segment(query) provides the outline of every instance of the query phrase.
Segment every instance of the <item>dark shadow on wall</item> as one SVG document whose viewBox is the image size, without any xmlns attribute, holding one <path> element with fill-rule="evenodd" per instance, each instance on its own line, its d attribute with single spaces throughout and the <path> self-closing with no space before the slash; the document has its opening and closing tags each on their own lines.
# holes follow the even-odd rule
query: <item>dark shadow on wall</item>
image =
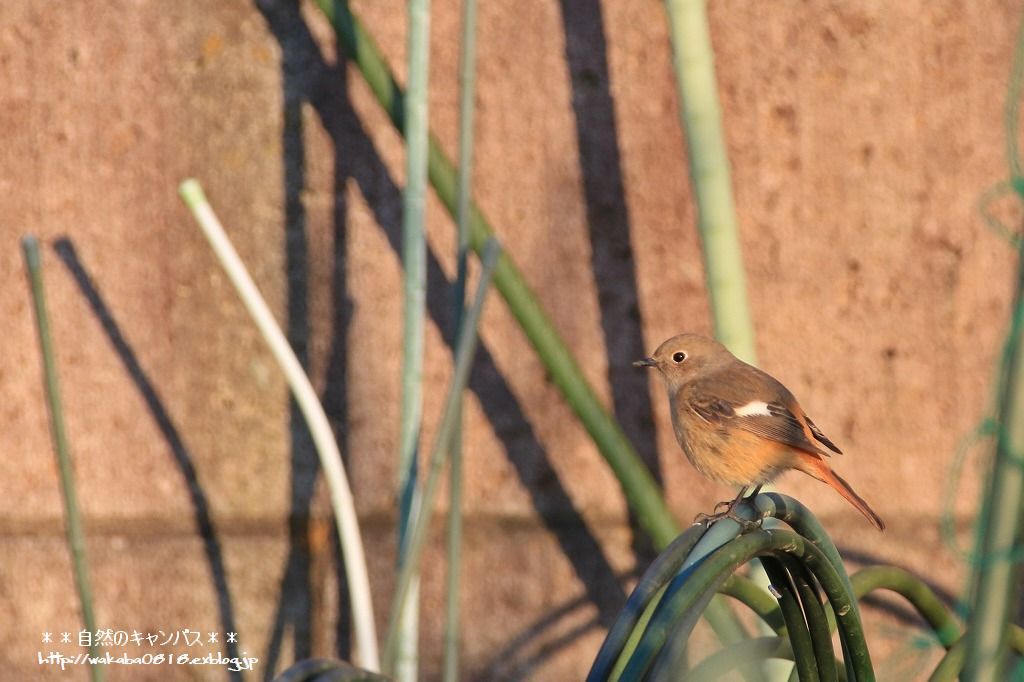
<svg viewBox="0 0 1024 682">
<path fill-rule="evenodd" d="M 310 544 L 312 506 L 319 463 L 306 423 L 292 396 L 289 401 L 290 470 L 289 531 L 288 552 L 267 649 L 264 678 L 270 680 L 278 666 L 286 634 L 290 632 L 295 658 L 300 660 L 313 656 L 313 625 L 316 620 L 315 597 L 319 592 L 312 575 L 313 556 Z M 286 335 L 301 365 L 308 368 L 311 327 L 308 308 L 309 245 L 306 230 L 306 216 L 301 196 L 305 186 L 305 161 L 302 106 L 312 79 L 305 65 L 292 58 L 293 52 L 284 49 L 281 62 L 282 122 L 281 136 L 284 209 L 283 239 L 286 273 Z M 345 453 L 344 443 L 339 441 L 340 450 Z"/>
<path fill-rule="evenodd" d="M 336 88 L 345 73 L 319 59 L 303 46 L 311 39 L 294 2 L 262 2 L 257 4 L 282 48 L 281 77 L 283 119 L 282 132 L 284 219 L 283 231 L 287 281 L 287 336 L 301 363 L 308 367 L 311 324 L 308 307 L 310 252 L 306 217 L 302 196 L 307 184 L 302 107 L 326 87 Z M 320 465 L 305 421 L 293 400 L 290 405 L 291 482 L 289 550 L 267 651 L 266 679 L 270 679 L 278 667 L 285 636 L 290 631 L 296 660 L 325 654 L 323 613 L 327 610 L 322 601 L 324 594 L 323 551 L 339 551 L 333 532 L 317 533 L 312 506 Z M 346 207 L 343 193 L 345 172 L 335 165 L 334 243 L 332 279 L 333 316 L 331 331 L 332 344 L 327 366 L 327 387 L 321 401 L 333 425 L 342 456 L 347 454 L 346 343 L 353 306 L 346 289 Z M 338 618 L 335 655 L 347 660 L 352 657 L 348 617 Z M 349 614 L 347 582 L 338 575 L 339 598 L 338 613 Z M 332 541 L 323 548 L 312 542 L 315 535 L 327 535 Z"/>
<path fill-rule="evenodd" d="M 336 271 L 335 298 L 350 307 L 351 303 L 338 294 L 344 291 L 344 187 L 348 178 L 355 182 L 396 253 L 400 253 L 401 193 L 348 100 L 345 69 L 327 64 L 293 0 L 258 0 L 257 5 L 284 54 L 284 86 L 314 109 L 334 145 L 336 202 L 335 227 L 336 260 L 343 266 Z M 481 343 L 469 385 L 502 443 L 520 479 L 547 528 L 555 536 L 582 585 L 588 601 L 596 607 L 600 624 L 607 626 L 624 603 L 625 594 L 601 548 L 582 519 L 504 377 L 500 373 L 486 345 Z M 446 278 L 434 253 L 428 252 L 428 313 L 451 348 L 451 284 Z M 338 424 L 344 426 L 344 364 L 347 353 L 341 338 L 351 311 L 345 309 L 336 311 L 335 343 L 330 360 L 329 387 L 325 401 Z M 285 144 L 285 151 L 292 149 L 292 158 L 285 160 L 285 167 L 293 166 L 302 155 L 292 144 Z M 348 639 L 347 629 L 339 630 L 339 643 Z M 337 612 L 347 614 L 347 605 L 340 604 Z"/>
<path fill-rule="evenodd" d="M 70 273 L 103 329 L 114 350 L 142 397 L 153 419 L 170 448 L 176 464 L 185 482 L 194 510 L 196 524 L 210 568 L 220 619 L 224 632 L 238 632 L 229 590 L 222 552 L 205 492 L 199 482 L 192 456 L 163 404 L 156 388 L 139 362 L 137 356 L 120 328 L 92 278 L 81 261 L 71 240 L 62 237 L 54 245 L 55 251 Z M 238 643 L 224 642 L 229 657 L 239 657 Z M 241 672 L 228 670 L 229 679 L 242 681 Z"/>
<path fill-rule="evenodd" d="M 344 92 L 344 70 L 325 63 L 318 53 L 308 47 L 313 42 L 295 2 L 259 0 L 256 4 L 281 48 L 282 128 L 282 161 L 285 204 L 284 228 L 288 290 L 288 337 L 304 367 L 307 363 L 310 322 L 308 312 L 308 247 L 305 213 L 301 198 L 305 185 L 305 158 L 302 107 L 324 90 Z M 290 419 L 292 438 L 292 483 L 289 554 L 281 584 L 271 637 L 267 645 L 267 680 L 278 667 L 287 626 L 291 625 L 296 660 L 328 653 L 314 648 L 313 641 L 320 626 L 316 612 L 326 606 L 318 603 L 321 592 L 316 582 L 324 578 L 313 570 L 316 563 L 310 551 L 311 505 L 320 464 L 310 449 L 309 433 L 293 402 Z M 346 279 L 344 174 L 338 167 L 335 154 L 334 263 L 332 278 L 334 315 L 323 405 L 332 423 L 342 456 L 347 457 L 346 342 L 352 304 L 346 293 Z M 344 660 L 351 660 L 350 604 L 340 555 L 335 563 L 339 590 L 335 639 L 337 649 L 333 653 Z M 327 129 L 337 126 L 337 120 L 329 122 L 321 117 Z M 331 532 L 334 551 L 341 552 Z"/>
<path fill-rule="evenodd" d="M 574 641 L 596 628 L 601 627 L 596 617 L 590 617 L 575 625 L 567 628 L 563 621 L 570 619 L 579 619 L 579 612 L 589 606 L 586 598 L 576 598 L 553 608 L 504 645 L 500 650 L 491 655 L 480 671 L 471 678 L 480 682 L 488 682 L 496 680 L 528 680 L 533 678 L 546 661 L 561 649 L 572 645 Z"/>
<path fill-rule="evenodd" d="M 660 486 L 662 480 L 653 426 L 647 376 L 633 368 L 632 362 L 649 354 L 644 347 L 638 301 L 637 280 L 631 243 L 614 104 L 611 92 L 606 38 L 599 0 L 560 0 L 580 164 L 591 244 L 591 265 L 597 289 L 601 321 L 608 361 L 608 377 L 614 412 L 627 436 Z M 643 563 L 653 558 L 654 552 L 648 538 L 631 514 L 631 524 L 634 530 L 634 548 Z"/>
</svg>

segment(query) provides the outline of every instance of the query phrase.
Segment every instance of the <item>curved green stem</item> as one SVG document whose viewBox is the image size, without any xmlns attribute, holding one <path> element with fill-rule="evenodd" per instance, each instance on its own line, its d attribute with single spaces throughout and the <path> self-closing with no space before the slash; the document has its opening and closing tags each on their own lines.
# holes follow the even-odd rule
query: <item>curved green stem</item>
<svg viewBox="0 0 1024 682">
<path fill-rule="evenodd" d="M 642 632 L 641 621 L 654 599 L 664 588 L 679 569 L 705 530 L 707 526 L 693 526 L 678 537 L 658 556 L 641 577 L 613 625 L 608 632 L 587 677 L 587 682 L 596 682 L 607 679 L 612 675 L 613 668 L 623 650 L 627 648 L 633 632 Z"/>
<path fill-rule="evenodd" d="M 766 556 L 760 560 L 772 585 L 779 593 L 778 602 L 787 626 L 789 638 L 794 656 L 795 668 L 799 675 L 800 682 L 815 682 L 820 679 L 815 661 L 814 647 L 809 629 L 802 613 L 796 590 L 791 577 L 780 557 Z"/>
<path fill-rule="evenodd" d="M 787 523 L 798 533 L 805 537 L 821 550 L 836 571 L 848 592 L 853 595 L 852 585 L 843 565 L 842 558 L 827 532 L 818 520 L 806 506 L 791 497 L 775 493 L 764 493 L 755 498 L 754 505 L 759 514 L 767 514 Z M 848 640 L 841 639 L 845 667 L 848 678 L 854 679 L 853 670 L 865 662 L 852 660 L 855 653 L 848 650 Z M 857 623 L 860 623 L 859 606 L 854 598 L 849 606 L 856 614 Z M 859 657 L 869 656 L 865 647 L 856 654 Z"/>
<path fill-rule="evenodd" d="M 789 557 L 783 557 L 783 561 L 796 587 L 811 639 L 818 673 L 822 680 L 834 680 L 838 677 L 835 655 L 832 645 L 832 638 L 828 619 L 815 581 L 809 570 L 803 564 Z"/>
<path fill-rule="evenodd" d="M 649 676 L 652 679 L 665 679 L 669 670 L 673 669 L 677 664 L 684 663 L 687 642 L 692 631 L 708 604 L 727 575 L 720 575 L 708 590 L 694 595 L 694 599 L 690 604 L 690 608 L 683 612 L 679 619 L 661 627 L 665 630 L 660 643 L 656 650 L 648 651 L 646 657 L 645 670 L 653 665 L 654 669 Z M 630 656 L 619 679 L 629 681 L 636 679 L 629 669 L 634 656 Z M 652 622 L 658 617 L 658 611 L 667 602 L 669 590 L 655 609 Z M 637 646 L 637 652 L 643 647 L 645 638 L 650 630 L 650 626 L 644 631 Z M 667 639 L 671 634 L 672 640 Z"/>
<path fill-rule="evenodd" d="M 672 581 L 678 585 L 682 583 L 693 569 L 708 556 L 739 536 L 743 529 L 739 523 L 733 519 L 725 518 L 713 523 L 709 526 L 701 525 L 705 529 L 697 542 L 684 560 L 678 574 Z M 687 637 L 674 637 L 664 651 L 659 653 L 655 671 L 652 674 L 655 679 L 662 675 L 665 668 L 670 668 L 674 671 L 685 667 Z M 757 666 L 741 666 L 740 672 L 746 682 L 763 682 L 763 675 Z M 736 636 L 720 636 L 726 647 L 749 638 L 749 634 L 741 630 Z M 748 506 L 735 511 L 740 517 L 752 519 L 754 511 Z M 620 664 L 624 665 L 631 649 L 627 649 L 627 655 L 620 658 Z M 718 595 L 708 595 L 705 601 L 716 599 Z M 638 641 L 642 631 L 634 634 L 633 639 Z M 705 609 L 702 606 L 693 610 L 698 614 Z M 664 597 L 658 599 L 659 606 Z"/>
<path fill-rule="evenodd" d="M 780 610 L 777 599 L 764 590 L 754 581 L 738 573 L 730 576 L 720 588 L 719 593 L 733 598 L 739 601 L 749 608 L 765 622 L 779 637 L 788 637 L 788 632 L 785 620 Z"/>
<path fill-rule="evenodd" d="M 625 679 L 640 679 L 647 671 L 670 632 L 686 638 L 697 619 L 692 615 L 708 590 L 717 589 L 736 568 L 754 557 L 787 553 L 803 561 L 823 588 L 838 617 L 840 636 L 851 652 L 846 664 L 853 670 L 850 679 L 875 680 L 858 612 L 854 607 L 852 592 L 846 589 L 844 581 L 820 548 L 793 532 L 784 530 L 757 530 L 740 537 L 719 549 L 691 571 L 683 573 L 672 583 L 633 655 L 622 673 Z"/>
<path fill-rule="evenodd" d="M 1014 652 L 1020 655 L 1024 655 L 1024 628 L 1021 627 L 1015 624 L 1011 624 L 1009 628 L 1008 637 L 1009 645 Z"/>
<path fill-rule="evenodd" d="M 765 622 L 778 636 L 788 638 L 788 630 L 777 599 L 762 588 L 754 581 L 735 572 L 719 589 L 719 593 L 736 599 L 749 608 Z M 835 629 L 835 620 L 830 608 L 824 608 L 823 612 L 826 619 L 829 640 Z M 837 668 L 836 673 L 839 680 L 846 680 L 845 668 Z M 833 656 L 833 666 L 837 665 Z M 794 675 L 798 672 L 794 666 Z"/>
<path fill-rule="evenodd" d="M 690 682 L 716 682 L 722 679 L 727 679 L 730 672 L 744 665 L 755 664 L 769 658 L 788 660 L 794 660 L 793 650 L 787 637 L 772 636 L 749 639 L 721 650 L 704 659 L 690 671 L 686 678 Z"/>
<path fill-rule="evenodd" d="M 967 649 L 967 636 L 963 635 L 957 639 L 948 648 L 947 652 L 929 678 L 929 682 L 947 682 L 958 679 L 962 671 L 965 663 Z M 1024 629 L 1016 625 L 1010 625 L 1007 630 L 1007 638 L 1011 650 L 1019 655 L 1024 655 Z"/>
<path fill-rule="evenodd" d="M 814 514 L 804 505 L 796 499 L 779 493 L 770 492 L 758 495 L 753 502 L 758 515 L 769 515 L 784 522 L 793 528 L 795 532 L 806 538 L 819 548 L 839 574 L 841 580 L 849 591 L 853 594 L 853 588 L 849 577 L 845 571 L 842 558 L 826 530 Z"/>
<path fill-rule="evenodd" d="M 362 539 L 353 497 L 336 440 L 323 406 L 304 369 L 226 233 L 197 180 L 189 179 L 181 184 L 179 192 L 200 227 L 279 366 L 306 422 L 323 471 L 336 524 L 351 601 L 351 611 L 357 659 L 361 666 L 377 671 L 380 666 L 374 613 Z"/>
<path fill-rule="evenodd" d="M 929 682 L 950 682 L 957 679 L 963 667 L 964 661 L 966 654 L 966 639 L 963 636 L 949 647 L 947 651 L 929 678 Z"/>
<path fill-rule="evenodd" d="M 948 650 L 960 638 L 962 629 L 954 615 L 941 601 L 930 587 L 915 576 L 900 568 L 888 566 L 876 566 L 863 569 L 851 577 L 855 595 L 860 599 L 876 590 L 883 589 L 892 591 L 905 598 L 924 619 L 934 631 L 940 643 Z"/>
</svg>

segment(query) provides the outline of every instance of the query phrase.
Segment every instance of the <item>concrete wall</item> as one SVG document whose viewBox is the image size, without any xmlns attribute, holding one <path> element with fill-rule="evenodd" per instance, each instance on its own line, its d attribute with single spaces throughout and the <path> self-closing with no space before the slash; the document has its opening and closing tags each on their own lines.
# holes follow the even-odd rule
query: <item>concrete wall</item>
<svg viewBox="0 0 1024 682">
<path fill-rule="evenodd" d="M 392 581 L 401 327 L 399 239 L 403 146 L 357 73 L 339 64 L 329 28 L 314 7 L 286 2 L 76 2 L 59 8 L 18 0 L 0 5 L 0 313 L 4 362 L 0 363 L 0 615 L 0 663 L 13 679 L 86 679 L 84 670 L 61 675 L 36 664 L 42 632 L 78 631 L 79 622 L 40 378 L 41 367 L 17 238 L 30 231 L 43 239 L 48 293 L 100 624 L 113 629 L 238 631 L 240 652 L 261 657 L 255 680 L 299 657 L 339 653 L 337 577 L 326 500 L 315 457 L 275 365 L 175 192 L 183 177 L 199 177 L 247 265 L 306 363 L 335 423 L 363 523 L 382 628 Z M 985 2 L 713 2 L 710 12 L 760 364 L 788 384 L 820 426 L 848 453 L 834 464 L 890 524 L 880 536 L 831 490 L 795 473 L 779 484 L 817 512 L 855 566 L 887 560 L 919 572 L 950 596 L 961 592 L 968 567 L 941 537 L 939 523 L 957 444 L 985 416 L 1008 313 L 1015 262 L 1008 244 L 983 226 L 975 205 L 982 192 L 1007 175 L 1002 115 L 1019 6 Z M 652 0 L 523 2 L 480 6 L 477 192 L 481 206 L 606 404 L 615 409 L 640 452 L 653 463 L 682 522 L 732 492 L 698 478 L 673 441 L 662 389 L 628 364 L 677 331 L 711 331 L 663 6 Z M 465 673 L 468 679 L 579 679 L 628 590 L 626 576 L 636 565 L 625 505 L 612 475 L 548 378 L 498 295 L 489 300 L 466 410 Z M 454 229 L 432 196 L 424 444 L 431 444 L 451 366 L 449 302 Z M 458 3 L 434 0 L 430 123 L 449 154 L 456 149 Z M 873 607 L 866 615 L 881 679 L 915 679 L 927 668 L 912 646 L 913 624 Z M 440 532 L 426 554 L 423 597 L 423 680 L 438 677 L 444 558 Z M 406 24 L 400 2 L 354 4 L 403 81 Z M 967 544 L 983 451 L 970 450 L 955 519 Z M 108 679 L 166 679 L 166 671 L 111 668 Z M 181 679 L 224 679 L 222 670 L 192 667 Z"/>
</svg>

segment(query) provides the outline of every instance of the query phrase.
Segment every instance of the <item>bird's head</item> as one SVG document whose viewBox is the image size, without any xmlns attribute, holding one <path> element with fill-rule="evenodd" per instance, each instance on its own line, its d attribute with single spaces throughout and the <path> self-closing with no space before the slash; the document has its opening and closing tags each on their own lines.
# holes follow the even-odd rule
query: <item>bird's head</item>
<svg viewBox="0 0 1024 682">
<path fill-rule="evenodd" d="M 693 379 L 728 363 L 734 357 L 723 345 L 709 338 L 696 334 L 684 333 L 670 338 L 659 346 L 652 356 L 633 362 L 635 367 L 652 367 L 657 369 L 664 379 L 668 390 L 673 392 Z"/>
</svg>

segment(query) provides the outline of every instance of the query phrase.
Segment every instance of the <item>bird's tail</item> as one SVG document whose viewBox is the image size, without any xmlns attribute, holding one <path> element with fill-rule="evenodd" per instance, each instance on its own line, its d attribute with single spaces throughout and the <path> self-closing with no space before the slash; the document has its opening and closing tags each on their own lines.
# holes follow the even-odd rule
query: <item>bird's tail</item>
<svg viewBox="0 0 1024 682">
<path fill-rule="evenodd" d="M 871 508 L 852 488 L 848 483 L 831 469 L 821 457 L 807 453 L 808 457 L 801 457 L 799 468 L 806 473 L 832 487 L 859 511 L 881 532 L 886 526 L 882 520 Z"/>
</svg>

